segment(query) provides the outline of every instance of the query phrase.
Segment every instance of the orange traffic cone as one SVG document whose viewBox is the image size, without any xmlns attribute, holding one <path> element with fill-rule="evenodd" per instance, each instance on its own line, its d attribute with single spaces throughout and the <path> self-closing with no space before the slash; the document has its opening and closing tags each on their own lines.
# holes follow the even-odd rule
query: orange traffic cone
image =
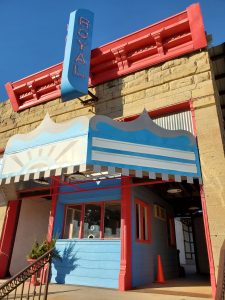
<svg viewBox="0 0 225 300">
<path fill-rule="evenodd" d="M 157 272 L 156 283 L 160 283 L 161 284 L 165 283 L 165 280 L 163 270 L 161 259 L 160 255 L 157 255 Z"/>
</svg>

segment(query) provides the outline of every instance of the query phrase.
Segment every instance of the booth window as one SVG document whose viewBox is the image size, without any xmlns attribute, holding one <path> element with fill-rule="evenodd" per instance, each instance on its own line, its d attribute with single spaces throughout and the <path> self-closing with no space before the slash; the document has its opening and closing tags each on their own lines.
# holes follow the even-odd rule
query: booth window
<svg viewBox="0 0 225 300">
<path fill-rule="evenodd" d="M 64 224 L 64 232 L 63 236 L 65 239 L 82 238 L 87 238 L 91 239 L 98 238 L 103 238 L 107 239 L 120 238 L 121 207 L 120 203 L 117 201 L 109 201 L 111 202 L 88 203 L 89 204 L 70 205 L 66 206 L 66 210 Z"/>
<path fill-rule="evenodd" d="M 150 209 L 149 205 L 139 200 L 135 200 L 136 221 L 136 240 L 139 242 L 150 242 Z"/>
<path fill-rule="evenodd" d="M 82 209 L 81 205 L 77 205 L 73 207 L 68 207 L 66 211 L 66 218 L 64 234 L 68 238 L 70 239 L 79 237 L 79 231 L 81 220 L 81 213 Z"/>
<path fill-rule="evenodd" d="M 83 236 L 85 238 L 98 238 L 100 237 L 101 209 L 101 205 L 99 204 L 86 204 L 85 207 L 84 221 Z"/>
<path fill-rule="evenodd" d="M 105 203 L 104 224 L 104 237 L 107 238 L 119 238 L 120 236 L 120 230 L 121 214 L 121 210 L 120 203 L 116 202 L 108 202 L 110 203 Z"/>
</svg>

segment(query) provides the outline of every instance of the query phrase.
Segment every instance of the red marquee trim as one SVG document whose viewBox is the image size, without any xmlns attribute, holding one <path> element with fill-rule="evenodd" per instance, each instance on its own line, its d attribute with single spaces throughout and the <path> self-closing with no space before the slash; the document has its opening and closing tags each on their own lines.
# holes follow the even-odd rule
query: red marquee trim
<svg viewBox="0 0 225 300">
<path fill-rule="evenodd" d="M 197 3 L 188 7 L 185 11 L 137 31 L 112 42 L 95 49 L 91 53 L 91 58 L 89 86 L 93 86 L 146 68 L 194 51 L 206 47 L 207 45 L 203 22 L 199 4 Z M 60 88 L 62 69 L 62 63 L 56 65 L 25 78 L 12 83 L 8 82 L 5 87 L 13 107 L 14 111 L 19 111 L 38 104 L 60 97 L 61 93 Z"/>
</svg>

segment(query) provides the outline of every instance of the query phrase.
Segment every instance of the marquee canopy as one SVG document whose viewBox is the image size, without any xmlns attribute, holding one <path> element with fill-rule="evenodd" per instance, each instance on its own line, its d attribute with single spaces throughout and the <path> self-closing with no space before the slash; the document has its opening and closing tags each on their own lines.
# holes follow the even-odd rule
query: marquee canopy
<svg viewBox="0 0 225 300">
<path fill-rule="evenodd" d="M 195 137 L 188 132 L 183 130 L 175 131 L 167 130 L 160 127 L 154 123 L 145 111 L 143 114 L 133 121 L 127 122 L 119 122 L 111 119 L 105 116 L 83 116 L 61 123 L 56 123 L 52 121 L 48 114 L 39 126 L 34 130 L 27 134 L 19 134 L 15 135 L 9 139 L 2 161 L 0 172 L 0 182 L 6 184 L 14 182 L 33 180 L 44 177 L 57 176 L 64 174 L 72 174 L 78 171 L 83 173 L 90 177 L 99 174 L 119 174 L 127 176 L 131 175 L 138 177 L 142 177 L 146 176 L 152 179 L 160 176 L 164 181 L 172 176 L 175 181 L 179 181 L 186 178 L 188 182 L 192 182 L 194 178 L 201 180 L 201 175 L 198 151 Z"/>
</svg>

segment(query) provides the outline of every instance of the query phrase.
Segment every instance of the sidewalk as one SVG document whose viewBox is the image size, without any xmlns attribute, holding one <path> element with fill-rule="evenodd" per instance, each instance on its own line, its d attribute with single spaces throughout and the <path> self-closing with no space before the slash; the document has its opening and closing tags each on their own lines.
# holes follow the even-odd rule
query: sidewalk
<svg viewBox="0 0 225 300">
<path fill-rule="evenodd" d="M 48 300 L 208 300 L 212 299 L 211 292 L 211 288 L 208 281 L 201 277 L 196 277 L 195 277 L 187 279 L 188 278 L 183 279 L 169 280 L 165 284 L 161 285 L 157 284 L 152 284 L 149 286 L 131 290 L 125 292 L 121 292 L 115 289 L 108 289 L 91 287 L 71 285 L 50 284 L 49 289 Z M 4 282 L 4 280 L 0 280 L 0 284 Z M 43 285 L 42 294 L 44 291 L 44 287 Z"/>
<path fill-rule="evenodd" d="M 151 286 L 151 288 L 145 288 L 133 290 L 125 292 L 121 292 L 117 290 L 98 288 L 80 286 L 68 285 L 61 285 L 51 284 L 49 287 L 49 300 L 114 300 L 145 300 L 149 299 L 154 300 L 206 300 L 212 299 L 211 294 L 211 289 L 207 286 L 189 286 L 183 287 L 179 286 L 171 287 L 163 286 L 157 287 L 157 285 Z"/>
</svg>

